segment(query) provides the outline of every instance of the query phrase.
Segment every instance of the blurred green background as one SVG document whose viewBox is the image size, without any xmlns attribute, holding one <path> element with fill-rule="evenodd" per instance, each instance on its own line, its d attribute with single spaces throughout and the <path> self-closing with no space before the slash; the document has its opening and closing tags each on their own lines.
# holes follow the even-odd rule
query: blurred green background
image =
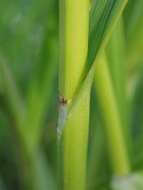
<svg viewBox="0 0 143 190">
<path fill-rule="evenodd" d="M 28 145 L 27 155 L 35 153 L 35 148 L 41 151 L 43 156 L 46 161 L 48 174 L 51 178 L 52 184 L 56 184 L 56 131 L 58 112 L 58 73 L 59 51 L 59 32 L 58 0 L 0 0 L 0 63 L 5 62 L 7 66 L 3 71 L 0 67 L 0 190 L 20 190 L 24 188 L 25 178 L 29 177 L 25 172 L 26 166 L 22 163 L 23 153 L 20 142 L 25 140 Z M 130 0 L 125 10 L 124 17 L 126 48 L 128 63 L 127 69 L 128 75 L 128 101 L 129 107 L 128 118 L 130 126 L 131 142 L 130 154 L 133 170 L 143 169 L 143 153 L 142 149 L 143 141 L 143 54 L 143 0 Z M 111 177 L 111 173 L 108 158 L 104 141 L 104 136 L 100 127 L 101 123 L 101 119 L 99 115 L 100 110 L 98 110 L 96 96 L 93 88 L 91 106 L 91 116 L 89 142 L 89 157 L 88 161 L 89 177 L 93 182 L 92 187 L 87 188 L 90 190 L 101 187 L 108 189 L 108 185 Z M 29 116 L 26 123 L 21 128 L 26 126 L 25 133 L 25 137 L 19 135 L 19 126 L 22 121 L 23 114 L 20 114 L 24 112 L 26 107 Z M 15 102 L 13 107 L 17 107 L 11 109 L 14 101 L 12 97 L 20 97 L 20 104 Z M 34 156 L 34 161 L 41 158 Z M 8 82 L 4 82 L 5 75 L 6 76 Z M 49 186 L 49 190 L 56 189 Z M 31 155 L 32 163 L 34 162 Z M 40 173 L 39 169 L 35 169 Z"/>
<path fill-rule="evenodd" d="M 41 92 L 44 85 L 47 86 L 46 91 L 40 94 L 39 96 L 44 96 L 44 118 L 42 122 L 40 141 L 41 146 L 45 153 L 46 158 L 55 172 L 56 152 L 56 130 L 58 106 L 58 81 L 57 83 L 58 61 L 58 0 L 11 0 L 13 1 L 3 0 L 0 3 L 0 62 L 5 60 L 10 69 L 19 91 L 22 98 L 22 101 L 25 105 L 29 96 L 29 92 L 37 81 L 38 83 L 37 91 Z M 3 88 L 3 80 L 0 71 L 0 189 L 7 189 L 11 190 L 22 189 L 22 181 L 23 171 L 19 168 L 21 168 L 20 154 L 17 130 L 15 126 L 15 119 L 9 107 L 9 102 L 5 96 Z M 34 100 L 32 97 L 33 102 L 38 105 L 38 98 Z"/>
</svg>

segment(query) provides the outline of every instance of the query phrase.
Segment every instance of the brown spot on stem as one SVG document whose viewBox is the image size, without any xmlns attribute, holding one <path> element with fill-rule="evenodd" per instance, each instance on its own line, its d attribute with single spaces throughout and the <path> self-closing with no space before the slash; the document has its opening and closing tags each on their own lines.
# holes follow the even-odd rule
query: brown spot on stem
<svg viewBox="0 0 143 190">
<path fill-rule="evenodd" d="M 65 105 L 67 105 L 68 102 L 69 101 L 62 96 L 60 96 L 59 99 L 60 104 Z"/>
</svg>

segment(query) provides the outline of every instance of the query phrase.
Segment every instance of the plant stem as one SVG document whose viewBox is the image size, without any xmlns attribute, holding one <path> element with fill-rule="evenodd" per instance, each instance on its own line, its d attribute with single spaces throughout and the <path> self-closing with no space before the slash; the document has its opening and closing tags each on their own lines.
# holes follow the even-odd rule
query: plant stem
<svg viewBox="0 0 143 190">
<path fill-rule="evenodd" d="M 60 81 L 60 103 L 59 120 L 58 133 L 59 145 L 62 141 L 62 146 L 60 147 L 62 151 L 62 160 L 63 164 L 62 171 L 63 177 L 61 190 L 84 190 L 86 185 L 86 160 L 87 154 L 88 132 L 89 115 L 90 93 L 90 88 L 86 89 L 87 91 L 83 90 L 74 107 L 69 113 L 70 106 L 72 105 L 73 99 L 81 81 L 82 76 L 86 61 L 88 44 L 88 34 L 89 12 L 89 0 L 60 0 L 60 30 L 61 60 L 59 77 Z"/>
<path fill-rule="evenodd" d="M 125 58 L 125 39 L 124 33 L 123 22 L 122 17 L 117 24 L 109 42 L 107 48 L 107 55 L 109 68 L 111 75 L 113 85 L 117 101 L 120 113 L 123 126 L 123 128 L 126 128 L 127 130 L 127 103 L 126 96 L 127 74 L 127 66 Z"/>
<path fill-rule="evenodd" d="M 103 52 L 97 61 L 95 79 L 95 86 L 99 104 L 102 114 L 104 121 L 105 131 L 107 138 L 108 145 L 110 157 L 111 157 L 112 166 L 114 171 L 114 174 L 119 176 L 126 175 L 129 173 L 130 169 L 126 147 L 124 140 L 124 138 L 122 132 L 122 127 L 118 108 L 113 90 L 112 81 L 110 77 L 105 56 Z"/>
<path fill-rule="evenodd" d="M 88 40 L 88 34 L 89 12 L 89 0 L 61 0 L 60 3 L 60 43 L 61 47 L 60 48 L 61 52 L 60 77 L 60 95 L 64 96 L 64 98 L 68 100 L 72 99 L 75 92 L 76 91 L 82 76 L 83 71 L 85 67 L 85 61 L 87 56 Z"/>
</svg>

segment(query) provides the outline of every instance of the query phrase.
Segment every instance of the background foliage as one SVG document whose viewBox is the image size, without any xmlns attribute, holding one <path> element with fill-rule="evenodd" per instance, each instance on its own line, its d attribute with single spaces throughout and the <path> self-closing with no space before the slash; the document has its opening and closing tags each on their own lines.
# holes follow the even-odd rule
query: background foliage
<svg viewBox="0 0 143 190">
<path fill-rule="evenodd" d="M 46 186 L 50 189 L 55 189 L 56 179 L 56 131 L 58 112 L 58 74 L 59 44 L 58 31 L 59 25 L 58 0 L 1 0 L 0 3 L 0 189 L 5 190 L 30 189 L 32 178 L 35 187 L 39 186 L 41 190 Z M 131 164 L 133 171 L 140 171 L 143 166 L 143 155 L 142 151 L 143 139 L 143 131 L 142 127 L 143 123 L 143 56 L 143 0 L 129 0 L 122 18 L 124 42 L 125 65 L 121 66 L 126 68 L 121 70 L 121 78 L 125 76 L 124 80 L 117 78 L 119 71 L 118 63 L 116 68 L 111 64 L 117 60 L 112 57 L 115 43 L 119 48 L 121 37 L 112 35 L 111 40 L 107 46 L 107 58 L 109 62 L 110 73 L 114 81 L 122 80 L 120 82 L 126 89 L 126 105 L 122 103 L 121 113 L 125 116 L 123 112 L 127 107 L 127 114 L 125 119 L 127 134 L 127 141 Z M 104 133 L 102 128 L 103 122 L 101 111 L 98 104 L 97 92 L 93 86 L 92 93 L 91 104 L 89 144 L 88 159 L 88 189 L 108 189 L 112 173 L 106 146 Z M 89 60 L 94 58 L 89 54 Z M 100 40 L 98 34 L 95 38 Z"/>
</svg>

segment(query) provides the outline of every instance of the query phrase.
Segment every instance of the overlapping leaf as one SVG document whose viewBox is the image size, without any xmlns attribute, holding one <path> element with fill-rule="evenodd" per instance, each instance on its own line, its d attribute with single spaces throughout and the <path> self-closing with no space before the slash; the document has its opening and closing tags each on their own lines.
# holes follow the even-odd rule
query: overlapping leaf
<svg viewBox="0 0 143 190">
<path fill-rule="evenodd" d="M 71 106 L 71 109 L 75 104 L 77 100 L 78 103 L 78 98 L 80 98 L 80 89 L 82 85 L 84 86 L 85 90 L 90 86 L 93 80 L 95 71 L 96 63 L 96 58 L 99 52 L 100 51 L 104 48 L 112 32 L 124 9 L 127 2 L 126 0 L 110 0 L 106 1 L 96 0 L 98 1 L 93 1 L 93 6 L 91 10 L 90 23 L 89 43 L 89 46 L 87 60 L 87 68 L 84 74 L 83 80 L 79 86 L 79 90 L 77 93 L 77 97 L 75 97 L 75 100 Z M 86 85 L 82 84 L 86 82 Z"/>
</svg>

